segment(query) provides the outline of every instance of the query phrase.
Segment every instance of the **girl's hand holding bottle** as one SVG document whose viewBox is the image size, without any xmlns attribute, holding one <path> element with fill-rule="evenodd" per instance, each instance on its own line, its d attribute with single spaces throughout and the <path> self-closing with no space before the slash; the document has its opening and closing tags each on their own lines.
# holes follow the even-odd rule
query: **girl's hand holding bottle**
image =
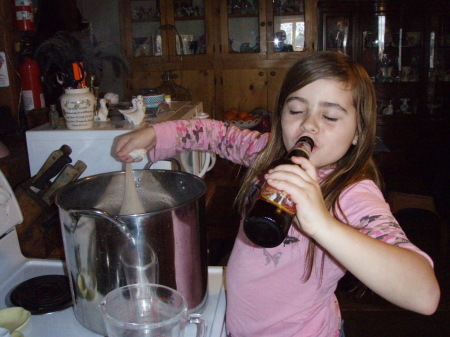
<svg viewBox="0 0 450 337">
<path fill-rule="evenodd" d="M 325 228 L 325 225 L 329 223 L 332 217 L 325 205 L 320 187 L 318 181 L 317 172 L 315 167 L 308 159 L 300 157 L 292 157 L 292 162 L 297 165 L 281 165 L 269 170 L 265 177 L 270 185 L 289 194 L 292 200 L 296 205 L 296 219 L 297 224 L 305 233 L 314 238 L 320 229 Z"/>
</svg>

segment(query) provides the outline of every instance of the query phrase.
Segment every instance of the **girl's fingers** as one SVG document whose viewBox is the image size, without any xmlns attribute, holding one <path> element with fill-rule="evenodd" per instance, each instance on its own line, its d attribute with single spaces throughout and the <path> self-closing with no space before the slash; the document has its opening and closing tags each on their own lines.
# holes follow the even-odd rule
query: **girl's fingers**
<svg viewBox="0 0 450 337">
<path fill-rule="evenodd" d="M 137 158 L 135 159 L 130 156 L 129 157 L 129 153 L 137 149 L 145 149 L 148 151 L 154 147 L 156 143 L 155 135 L 154 131 L 152 127 L 148 128 L 142 129 L 120 136 L 118 139 L 116 147 L 116 155 L 119 160 L 126 162 L 138 162 L 143 159 Z"/>
<path fill-rule="evenodd" d="M 310 165 L 305 165 L 304 167 L 300 167 L 297 165 L 280 165 L 268 171 L 269 172 L 265 175 L 265 179 L 274 179 L 285 180 L 289 181 L 293 183 L 299 184 L 303 181 L 310 182 L 317 181 L 317 174 L 314 166 L 308 162 L 306 163 Z"/>
</svg>

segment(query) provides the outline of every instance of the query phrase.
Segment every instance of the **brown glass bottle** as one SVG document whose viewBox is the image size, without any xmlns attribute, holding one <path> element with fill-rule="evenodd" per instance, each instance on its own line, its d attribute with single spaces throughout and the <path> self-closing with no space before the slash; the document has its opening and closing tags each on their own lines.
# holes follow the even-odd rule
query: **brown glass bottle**
<svg viewBox="0 0 450 337">
<path fill-rule="evenodd" d="M 261 189 L 260 194 L 257 198 L 247 214 L 243 227 L 245 233 L 249 240 L 261 247 L 270 248 L 276 247 L 282 243 L 286 237 L 296 212 L 296 208 L 289 195 L 282 191 L 277 190 L 265 182 Z M 314 146 L 314 141 L 310 138 L 305 136 L 300 138 L 295 145 L 282 160 L 276 162 L 270 167 L 274 167 L 284 163 L 292 164 L 291 158 L 295 156 L 308 158 Z"/>
</svg>

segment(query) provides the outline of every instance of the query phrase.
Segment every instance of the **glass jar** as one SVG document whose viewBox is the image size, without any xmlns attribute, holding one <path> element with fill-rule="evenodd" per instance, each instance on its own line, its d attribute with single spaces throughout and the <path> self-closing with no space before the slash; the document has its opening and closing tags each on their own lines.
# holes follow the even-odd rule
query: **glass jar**
<svg viewBox="0 0 450 337">
<path fill-rule="evenodd" d="M 171 71 L 166 71 L 164 77 L 164 81 L 157 89 L 159 94 L 170 95 L 172 101 L 192 101 L 192 96 L 188 89 L 178 85 L 175 83 Z"/>
</svg>

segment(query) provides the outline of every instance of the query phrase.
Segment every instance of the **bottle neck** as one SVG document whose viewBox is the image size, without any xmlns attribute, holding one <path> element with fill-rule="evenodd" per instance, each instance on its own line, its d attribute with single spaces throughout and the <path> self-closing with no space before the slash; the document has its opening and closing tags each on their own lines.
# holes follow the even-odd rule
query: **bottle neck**
<svg viewBox="0 0 450 337">
<path fill-rule="evenodd" d="M 312 139 L 308 137 L 301 137 L 297 142 L 293 148 L 289 151 L 285 159 L 289 159 L 294 156 L 299 157 L 304 157 L 308 159 L 309 159 L 309 157 L 313 147 L 314 147 L 314 143 Z"/>
</svg>

